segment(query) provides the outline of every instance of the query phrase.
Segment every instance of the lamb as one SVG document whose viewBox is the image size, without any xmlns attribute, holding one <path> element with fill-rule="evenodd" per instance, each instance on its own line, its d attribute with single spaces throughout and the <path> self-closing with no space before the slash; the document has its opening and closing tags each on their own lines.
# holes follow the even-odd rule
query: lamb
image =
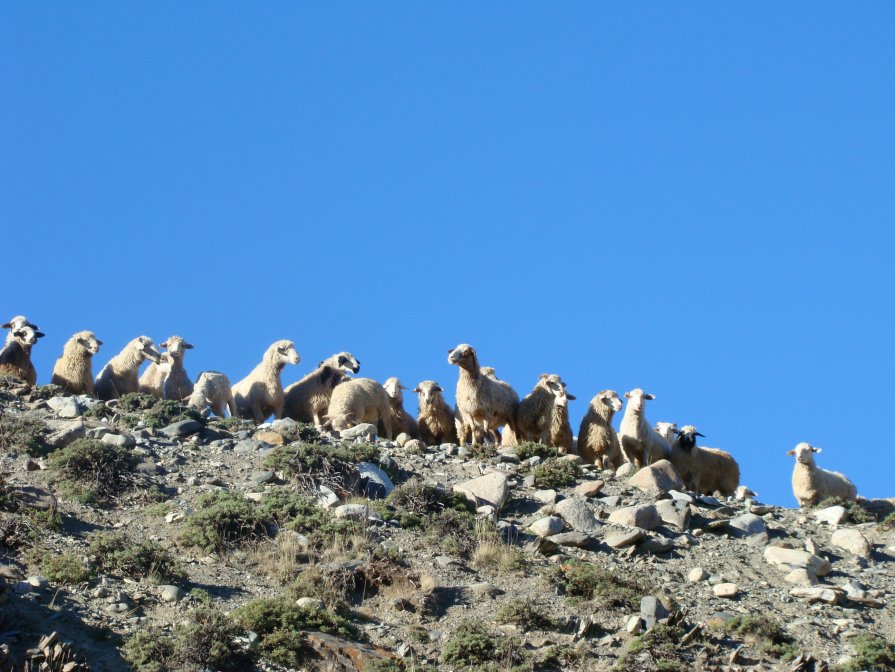
<svg viewBox="0 0 895 672">
<path fill-rule="evenodd" d="M 587 411 L 581 423 L 578 435 L 578 452 L 584 462 L 596 464 L 599 468 L 617 469 L 624 461 L 618 436 L 612 426 L 613 415 L 622 408 L 622 401 L 614 390 L 602 390 L 591 400 Z"/>
<path fill-rule="evenodd" d="M 794 449 L 786 453 L 797 458 L 792 477 L 792 486 L 794 495 L 801 507 L 815 506 L 826 498 L 836 498 L 848 501 L 854 501 L 857 497 L 857 488 L 844 474 L 823 469 L 816 465 L 813 454 L 820 453 L 821 449 L 801 441 Z"/>
<path fill-rule="evenodd" d="M 367 378 L 349 379 L 338 385 L 333 391 L 327 414 L 324 418 L 324 426 L 339 431 L 367 422 L 383 427 L 386 436 L 390 441 L 393 437 L 393 412 L 389 397 L 385 389 L 377 381 Z"/>
<path fill-rule="evenodd" d="M 687 488 L 695 492 L 705 494 L 719 494 L 723 496 L 733 496 L 739 485 L 739 466 L 730 454 L 722 450 L 696 446 L 696 436 L 703 436 L 693 425 L 686 425 L 679 430 L 677 439 L 670 444 L 669 459 L 678 470 Z"/>
<path fill-rule="evenodd" d="M 458 437 L 462 446 L 465 441 L 466 428 L 471 428 L 474 442 L 477 438 L 477 434 L 490 438 L 496 435 L 500 426 L 506 425 L 517 438 L 516 415 L 519 404 L 519 397 L 508 384 L 491 379 L 480 372 L 476 351 L 469 344 L 461 344 L 449 352 L 448 362 L 460 368 L 456 394 L 457 411 L 463 431 L 458 426 Z"/>
<path fill-rule="evenodd" d="M 160 372 L 157 364 L 151 363 L 140 377 L 139 382 L 140 391 L 152 395 L 157 398 L 171 399 L 180 401 L 186 398 L 191 394 L 193 385 L 183 365 L 183 360 L 186 349 L 191 349 L 195 346 L 188 343 L 181 337 L 174 335 L 159 345 L 172 355 L 169 365 L 170 370 L 166 377 Z"/>
<path fill-rule="evenodd" d="M 321 362 L 316 369 L 299 380 L 284 389 L 284 416 L 302 422 L 313 423 L 320 428 L 323 423 L 322 418 L 327 412 L 334 387 L 349 378 L 347 372 L 358 373 L 361 363 L 349 352 L 339 352 Z"/>
<path fill-rule="evenodd" d="M 51 380 L 52 384 L 60 386 L 65 393 L 76 395 L 84 394 L 94 396 L 94 381 L 92 365 L 93 357 L 99 350 L 102 343 L 92 331 L 81 331 L 74 334 L 64 345 L 62 356 L 55 363 Z"/>
<path fill-rule="evenodd" d="M 550 423 L 548 445 L 558 449 L 563 453 L 570 453 L 573 449 L 573 438 L 568 413 L 568 401 L 577 399 L 572 395 L 567 393 L 565 387 L 560 386 L 559 390 L 554 392 L 554 406 L 550 418 Z"/>
<path fill-rule="evenodd" d="M 160 360 L 160 353 L 155 349 L 152 339 L 146 336 L 139 336 L 131 341 L 115 356 L 105 365 L 96 378 L 95 383 L 95 396 L 99 399 L 106 401 L 119 398 L 125 394 L 139 392 L 138 369 L 141 363 L 146 360 L 156 363 Z"/>
<path fill-rule="evenodd" d="M 30 386 L 36 385 L 36 371 L 30 358 L 32 346 L 45 335 L 32 326 L 23 326 L 11 331 L 12 339 L 3 348 L 0 352 L 0 374 L 12 376 L 20 379 Z"/>
<path fill-rule="evenodd" d="M 38 331 L 38 326 L 32 323 L 24 316 L 19 315 L 12 318 L 5 324 L 3 324 L 0 328 L 9 330 L 4 341 L 4 346 L 10 344 L 14 338 L 13 333 L 23 327 L 29 326 Z"/>
<path fill-rule="evenodd" d="M 229 379 L 225 374 L 214 371 L 204 371 L 199 376 L 187 401 L 187 406 L 203 411 L 209 405 L 217 417 L 224 417 L 227 408 L 231 417 L 235 417 L 237 413 L 237 407 L 233 395 Z"/>
<path fill-rule="evenodd" d="M 412 438 L 417 440 L 420 436 L 419 427 L 417 421 L 403 408 L 403 390 L 408 389 L 402 385 L 397 377 L 390 377 L 383 383 L 383 387 L 388 395 L 393 412 L 393 417 L 392 421 L 394 434 L 407 433 Z"/>
<path fill-rule="evenodd" d="M 421 440 L 427 445 L 438 445 L 442 443 L 457 443 L 456 427 L 453 412 L 442 396 L 443 388 L 435 381 L 427 380 L 419 383 L 413 391 L 418 394 L 418 404 L 419 408 L 418 423 Z"/>
<path fill-rule="evenodd" d="M 516 422 L 519 440 L 539 442 L 546 445 L 549 441 L 555 396 L 564 388 L 564 384 L 559 376 L 555 374 L 540 374 L 537 382 L 532 390 L 519 404 L 516 416 Z"/>
<path fill-rule="evenodd" d="M 635 389 L 625 393 L 625 397 L 629 399 L 620 425 L 619 440 L 622 451 L 629 462 L 633 463 L 638 467 L 645 466 L 668 456 L 669 448 L 668 443 L 656 433 L 647 421 L 644 411 L 645 400 L 655 399 L 654 395 L 646 393 L 640 388 Z"/>
<path fill-rule="evenodd" d="M 279 340 L 270 345 L 259 364 L 243 379 L 232 387 L 238 414 L 241 418 L 251 419 L 259 424 L 272 414 L 278 419 L 283 418 L 284 392 L 281 382 L 281 372 L 286 364 L 298 364 L 300 359 L 293 342 L 288 340 Z"/>
</svg>

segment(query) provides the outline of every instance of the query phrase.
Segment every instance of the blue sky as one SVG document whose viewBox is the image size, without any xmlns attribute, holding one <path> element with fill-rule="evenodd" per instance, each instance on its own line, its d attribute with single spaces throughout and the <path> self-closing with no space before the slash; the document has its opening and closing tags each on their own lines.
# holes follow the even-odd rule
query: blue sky
<svg viewBox="0 0 895 672">
<path fill-rule="evenodd" d="M 466 341 L 524 396 L 542 372 L 560 373 L 578 399 L 571 407 L 575 431 L 590 397 L 603 388 L 653 391 L 647 417 L 699 426 L 707 444 L 731 451 L 762 500 L 792 505 L 790 448 L 803 439 L 824 448 L 819 464 L 848 473 L 864 496 L 893 496 L 892 405 L 895 176 L 895 7 L 890 3 L 448 3 L 102 3 L 78 4 L 7 2 L 0 7 L 0 216 L 8 263 L 0 314 L 27 314 L 48 334 L 33 351 L 40 382 L 47 382 L 65 339 L 86 327 L 106 342 L 96 369 L 133 336 L 181 334 L 196 345 L 185 363 L 192 374 L 211 367 L 241 379 L 273 339 L 293 338 L 303 363 L 284 372 L 288 384 L 331 353 L 348 349 L 362 361 L 361 374 L 380 379 L 396 374 L 408 385 L 433 377 L 453 393 L 458 371 L 446 363 L 447 349 Z"/>
</svg>

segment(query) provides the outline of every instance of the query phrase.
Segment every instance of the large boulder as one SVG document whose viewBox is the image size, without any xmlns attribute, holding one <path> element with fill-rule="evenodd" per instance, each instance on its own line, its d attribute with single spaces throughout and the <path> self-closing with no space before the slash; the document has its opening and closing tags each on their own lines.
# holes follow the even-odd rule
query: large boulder
<svg viewBox="0 0 895 672">
<path fill-rule="evenodd" d="M 665 493 L 671 490 L 683 490 L 683 482 L 679 473 L 672 463 L 663 459 L 641 469 L 628 480 L 630 484 L 649 494 L 658 494 Z"/>
<path fill-rule="evenodd" d="M 509 496 L 509 488 L 506 476 L 502 473 L 494 472 L 452 486 L 454 491 L 462 493 L 477 507 L 484 504 L 493 506 L 497 511 L 503 506 Z"/>
<path fill-rule="evenodd" d="M 593 533 L 598 531 L 602 527 L 602 523 L 598 520 L 593 512 L 581 498 L 567 498 L 554 505 L 554 513 L 559 516 L 575 531 L 587 533 Z"/>
<path fill-rule="evenodd" d="M 660 524 L 661 520 L 655 506 L 651 505 L 643 505 L 622 508 L 611 513 L 608 518 L 608 522 L 632 527 L 636 527 L 647 530 L 653 530 Z"/>
</svg>

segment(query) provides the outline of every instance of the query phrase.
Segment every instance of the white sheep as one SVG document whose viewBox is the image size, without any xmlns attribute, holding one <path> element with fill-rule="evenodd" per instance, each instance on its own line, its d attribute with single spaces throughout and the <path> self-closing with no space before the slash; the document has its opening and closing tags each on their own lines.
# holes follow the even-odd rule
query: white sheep
<svg viewBox="0 0 895 672">
<path fill-rule="evenodd" d="M 696 436 L 703 436 L 693 425 L 685 425 L 679 430 L 677 438 L 670 443 L 668 458 L 677 469 L 686 487 L 695 492 L 705 494 L 719 494 L 723 496 L 733 496 L 739 485 L 740 470 L 736 460 L 728 453 L 719 449 L 696 446 Z M 664 426 L 670 423 L 659 423 Z"/>
<path fill-rule="evenodd" d="M 454 413 L 443 398 L 443 388 L 435 381 L 427 380 L 419 383 L 413 391 L 418 395 L 419 412 L 417 417 L 421 440 L 427 445 L 438 445 L 442 443 L 457 443 L 457 437 Z"/>
<path fill-rule="evenodd" d="M 581 423 L 578 435 L 578 453 L 584 462 L 594 464 L 600 468 L 617 469 L 624 461 L 617 433 L 613 430 L 612 421 L 614 416 L 622 407 L 622 401 L 614 390 L 602 390 L 591 400 L 586 413 Z"/>
<path fill-rule="evenodd" d="M 13 316 L 7 323 L 0 325 L 0 328 L 8 330 L 4 342 L 4 346 L 9 344 L 14 339 L 13 332 L 27 326 L 31 327 L 36 330 L 40 330 L 38 326 L 32 323 L 23 315 Z"/>
<path fill-rule="evenodd" d="M 638 468 L 668 457 L 669 445 L 653 429 L 647 420 L 644 412 L 645 400 L 652 400 L 656 396 L 644 392 L 640 387 L 625 393 L 628 402 L 620 426 L 618 437 L 622 451 L 628 461 L 634 463 Z"/>
<path fill-rule="evenodd" d="M 801 441 L 794 449 L 787 452 L 788 455 L 795 456 L 796 462 L 792 477 L 792 486 L 794 495 L 801 507 L 813 506 L 828 498 L 836 498 L 847 501 L 854 501 L 857 496 L 857 489 L 853 482 L 843 474 L 823 469 L 817 466 L 814 460 L 814 453 L 820 453 L 821 449 Z"/>
<path fill-rule="evenodd" d="M 234 385 L 232 389 L 239 416 L 260 423 L 273 414 L 277 420 L 283 417 L 284 393 L 281 381 L 281 372 L 286 364 L 299 364 L 300 358 L 292 341 L 286 340 L 279 340 L 270 345 L 259 364 L 244 378 Z"/>
<path fill-rule="evenodd" d="M 519 403 L 516 415 L 516 424 L 519 440 L 539 442 L 545 445 L 549 442 L 552 416 L 554 411 L 554 401 L 557 394 L 566 386 L 557 374 L 540 374 L 537 382 L 530 393 L 523 398 Z"/>
<path fill-rule="evenodd" d="M 139 392 L 139 385 L 137 372 L 141 363 L 148 360 L 157 364 L 161 354 L 155 349 L 152 339 L 146 336 L 140 336 L 131 341 L 115 356 L 106 364 L 97 376 L 95 382 L 95 396 L 104 401 L 116 399 L 125 394 Z"/>
<path fill-rule="evenodd" d="M 556 390 L 553 390 L 554 396 L 553 408 L 550 418 L 549 436 L 547 445 L 557 448 L 561 453 L 570 453 L 573 449 L 573 437 L 568 412 L 568 401 L 577 399 L 574 395 L 569 394 L 563 385 Z"/>
<path fill-rule="evenodd" d="M 178 336 L 172 336 L 165 341 L 159 344 L 159 348 L 165 348 L 171 356 L 167 374 L 163 375 L 154 362 L 150 363 L 140 378 L 140 391 L 153 396 L 157 399 L 173 399 L 181 402 L 193 393 L 193 384 L 183 365 L 183 356 L 194 347 Z"/>
<path fill-rule="evenodd" d="M 12 337 L 0 352 L 0 374 L 12 376 L 20 379 L 30 386 L 36 385 L 36 371 L 30 357 L 32 348 L 39 338 L 45 335 L 32 326 L 27 325 L 14 329 L 11 333 Z"/>
<path fill-rule="evenodd" d="M 519 403 L 518 394 L 507 384 L 493 379 L 481 373 L 475 349 L 467 344 L 461 344 L 449 352 L 448 362 L 460 368 L 456 394 L 456 409 L 459 416 L 458 437 L 462 446 L 465 442 L 467 431 L 472 430 L 472 441 L 477 443 L 478 437 L 493 439 L 501 426 L 507 425 L 515 437 L 519 437 L 516 425 L 516 413 Z"/>
<path fill-rule="evenodd" d="M 349 378 L 348 373 L 358 373 L 361 364 L 351 353 L 341 352 L 333 355 L 320 363 L 316 369 L 299 380 L 284 389 L 284 416 L 300 422 L 313 423 L 318 427 L 322 426 L 322 418 L 327 413 L 331 396 L 334 388 Z"/>
<path fill-rule="evenodd" d="M 403 390 L 407 389 L 400 381 L 397 377 L 390 377 L 383 383 L 383 387 L 388 395 L 393 412 L 392 424 L 394 432 L 396 436 L 401 433 L 407 433 L 411 438 L 416 439 L 420 437 L 420 431 L 417 421 L 404 409 L 403 402 Z"/>
<path fill-rule="evenodd" d="M 209 405 L 217 417 L 224 417 L 227 409 L 231 417 L 236 417 L 237 409 L 229 379 L 225 374 L 214 371 L 205 371 L 200 374 L 186 403 L 187 406 L 203 411 Z"/>
<path fill-rule="evenodd" d="M 99 350 L 102 343 L 92 331 L 82 331 L 75 333 L 64 345 L 62 356 L 55 363 L 50 383 L 60 386 L 65 393 L 76 395 L 86 394 L 93 397 L 94 391 L 94 379 L 92 365 L 93 357 Z"/>
<path fill-rule="evenodd" d="M 325 427 L 341 431 L 362 423 L 370 423 L 383 428 L 386 438 L 393 439 L 393 412 L 389 397 L 384 388 L 377 381 L 367 378 L 349 379 L 337 386 L 333 391 L 327 415 L 323 417 Z"/>
</svg>

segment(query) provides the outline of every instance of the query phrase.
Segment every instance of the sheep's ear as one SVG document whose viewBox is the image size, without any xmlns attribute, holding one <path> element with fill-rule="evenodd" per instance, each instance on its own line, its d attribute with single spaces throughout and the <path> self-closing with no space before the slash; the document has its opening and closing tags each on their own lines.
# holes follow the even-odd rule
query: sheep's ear
<svg viewBox="0 0 895 672">
<path fill-rule="evenodd" d="M 629 392 L 625 392 L 624 395 L 625 398 L 630 399 L 631 397 L 630 393 Z"/>
<path fill-rule="evenodd" d="M 418 394 L 419 392 L 420 394 L 421 390 L 419 386 L 417 386 L 417 387 L 413 389 L 413 392 Z"/>
<path fill-rule="evenodd" d="M 815 453 L 821 453 L 823 449 L 812 446 L 811 447 L 811 451 Z"/>
<path fill-rule="evenodd" d="M 10 329 L 12 326 L 12 324 L 10 323 L 5 323 L 7 324 L 3 324 L 1 328 L 6 329 Z"/>
<path fill-rule="evenodd" d="M 399 384 L 399 388 L 403 390 L 407 390 L 410 388 L 408 388 L 402 384 Z"/>
<path fill-rule="evenodd" d="M 795 456 L 795 450 L 788 450 L 786 454 L 791 456 Z"/>
<path fill-rule="evenodd" d="M 650 400 L 654 400 L 655 399 L 655 395 L 646 393 L 643 395 L 644 399 Z"/>
<path fill-rule="evenodd" d="M 539 374 L 538 379 L 539 381 L 547 378 L 549 374 L 543 373 L 541 374 Z"/>
<path fill-rule="evenodd" d="M 569 400 L 576 400 L 576 398 L 574 395 L 567 393 L 566 395 Z"/>
<path fill-rule="evenodd" d="M 183 343 L 183 348 L 188 349 L 194 349 L 194 347 L 193 345 L 186 342 Z"/>
<path fill-rule="evenodd" d="M 705 438 L 705 435 L 699 432 L 694 432 L 695 435 L 698 436 Z"/>
<path fill-rule="evenodd" d="M 41 338 L 45 336 L 46 335 L 42 332 L 37 331 L 36 333 L 35 331 L 35 337 L 37 338 Z"/>
<path fill-rule="evenodd" d="M 96 339 L 96 342 L 98 346 L 102 346 L 103 344 L 102 340 Z"/>
<path fill-rule="evenodd" d="M 169 348 L 169 344 L 167 339 L 159 344 L 159 347 L 164 348 Z"/>
</svg>

